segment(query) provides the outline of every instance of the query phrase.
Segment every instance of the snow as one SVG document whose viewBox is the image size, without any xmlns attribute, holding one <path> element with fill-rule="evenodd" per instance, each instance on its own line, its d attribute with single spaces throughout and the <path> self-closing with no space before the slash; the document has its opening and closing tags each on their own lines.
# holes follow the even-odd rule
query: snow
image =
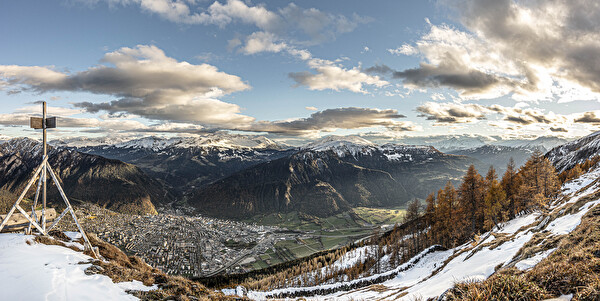
<svg viewBox="0 0 600 301">
<path fill-rule="evenodd" d="M 352 285 L 352 284 L 367 280 L 373 280 L 380 277 L 395 274 L 397 274 L 425 258 L 430 254 L 436 252 L 431 252 L 438 246 L 433 246 L 418 254 L 410 260 L 392 270 L 379 274 L 350 281 L 307 287 L 293 287 L 273 290 L 268 292 L 252 291 L 248 291 L 247 297 L 253 300 L 264 300 L 268 297 L 282 293 L 304 291 L 308 291 L 312 292 L 324 289 L 338 288 L 347 285 Z M 335 298 L 333 299 L 337 300 L 340 298 Z M 319 297 L 320 300 L 323 297 Z"/>
<path fill-rule="evenodd" d="M 0 282 L 4 288 L 11 288 L 2 290 L 2 300 L 138 300 L 137 298 L 125 292 L 125 288 L 129 289 L 133 287 L 136 289 L 143 288 L 136 283 L 126 284 L 115 284 L 109 277 L 97 274 L 93 275 L 87 275 L 83 272 L 92 264 L 82 262 L 89 262 L 92 258 L 79 252 L 61 246 L 38 244 L 33 242 L 33 236 L 6 233 L 0 235 Z M 31 245 L 27 245 L 27 241 L 31 241 Z"/>
<path fill-rule="evenodd" d="M 527 270 L 532 268 L 557 249 L 553 248 L 539 253 L 534 256 L 520 261 L 515 264 L 515 267 L 522 271 Z"/>
<path fill-rule="evenodd" d="M 301 148 L 303 149 L 321 152 L 328 151 L 330 150 L 335 152 L 338 156 L 343 157 L 349 152 L 353 157 L 360 153 L 363 154 L 371 154 L 377 147 L 377 145 L 363 138 L 356 136 L 338 136 L 332 135 L 308 144 Z"/>
<path fill-rule="evenodd" d="M 151 286 L 145 286 L 141 281 L 133 280 L 129 282 L 122 282 L 116 283 L 117 286 L 123 290 L 128 291 L 128 290 L 141 291 L 146 291 L 157 290 L 159 286 L 155 284 Z"/>
<path fill-rule="evenodd" d="M 278 148 L 286 148 L 287 146 L 273 141 L 263 136 L 240 135 L 224 134 L 207 134 L 202 136 L 186 137 L 164 138 L 152 136 L 126 141 L 113 145 L 118 148 L 141 149 L 150 149 L 154 151 L 161 151 L 170 147 L 181 148 L 216 147 L 226 149 L 255 149 Z"/>
<path fill-rule="evenodd" d="M 567 182 L 563 186 L 563 195 L 570 195 L 577 192 L 581 189 L 586 187 L 593 182 L 600 178 L 600 167 L 597 167 L 589 172 L 584 174 L 577 178 Z M 592 189 L 596 188 L 596 186 L 589 188 Z"/>
<path fill-rule="evenodd" d="M 496 232 L 501 233 L 514 233 L 522 227 L 526 226 L 534 222 L 540 215 L 539 213 L 531 213 L 533 214 L 522 215 L 511 220 L 501 225 L 501 229 Z"/>
<path fill-rule="evenodd" d="M 581 222 L 581 219 L 591 208 L 600 203 L 600 199 L 594 201 L 586 203 L 576 214 L 565 215 L 558 218 L 551 222 L 546 229 L 557 235 L 567 234 L 574 230 Z"/>
<path fill-rule="evenodd" d="M 494 249 L 484 248 L 477 252 L 470 258 L 466 258 L 471 252 L 465 252 L 450 261 L 444 269 L 432 277 L 413 286 L 407 290 L 408 295 L 399 300 L 411 300 L 417 297 L 427 298 L 439 296 L 458 282 L 463 282 L 469 280 L 483 280 L 490 276 L 495 271 L 495 267 L 499 265 L 504 265 L 510 261 L 523 245 L 533 237 L 533 233 L 529 232 L 519 234 L 515 239 L 508 241 Z"/>
</svg>

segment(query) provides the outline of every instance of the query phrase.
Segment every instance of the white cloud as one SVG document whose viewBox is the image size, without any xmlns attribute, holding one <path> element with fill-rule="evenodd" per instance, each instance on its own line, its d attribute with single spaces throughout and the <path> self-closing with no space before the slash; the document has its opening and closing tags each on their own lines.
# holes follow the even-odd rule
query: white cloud
<svg viewBox="0 0 600 301">
<path fill-rule="evenodd" d="M 355 129 L 375 127 L 384 127 L 390 130 L 401 131 L 414 130 L 418 129 L 409 123 L 397 120 L 399 118 L 404 118 L 405 116 L 392 109 L 382 110 L 378 109 L 349 107 L 345 108 L 328 109 L 313 113 L 310 117 L 290 120 L 266 122 L 267 121 L 257 122 L 245 130 L 270 132 L 284 135 L 317 137 L 321 132 L 331 132 L 340 129 Z"/>
<path fill-rule="evenodd" d="M 457 90 L 463 99 L 473 99 L 492 98 L 509 95 L 518 101 L 537 101 L 552 100 L 562 102 L 577 100 L 600 100 L 600 66 L 596 59 L 600 54 L 600 8 L 595 2 L 586 0 L 568 1 L 525 1 L 491 0 L 474 1 L 444 0 L 446 4 L 457 12 L 462 23 L 468 31 L 463 31 L 447 25 L 430 25 L 430 31 L 412 46 L 406 45 L 389 51 L 394 54 L 421 54 L 425 60 L 416 68 L 395 73 L 396 78 L 401 78 L 407 86 L 431 88 L 448 87 Z"/>
<path fill-rule="evenodd" d="M 65 108 L 63 107 L 47 106 L 47 112 L 48 116 L 69 116 L 79 114 L 85 111 L 81 109 Z M 15 112 L 19 113 L 28 114 L 40 114 L 42 110 L 40 105 L 32 105 L 30 106 L 22 107 L 15 110 Z"/>
<path fill-rule="evenodd" d="M 278 39 L 274 34 L 266 32 L 255 32 L 246 38 L 246 43 L 241 50 L 246 54 L 253 54 L 261 52 L 273 52 L 275 53 L 280 52 L 288 48 L 287 44 L 284 42 L 279 42 Z"/>
<path fill-rule="evenodd" d="M 372 18 L 362 17 L 355 14 L 350 17 L 323 12 L 315 8 L 302 8 L 293 3 L 276 10 L 269 10 L 265 5 L 250 5 L 240 0 L 228 0 L 223 2 L 215 1 L 204 9 L 199 6 L 200 2 L 179 0 L 105 0 L 112 7 L 119 5 L 137 5 L 144 11 L 151 14 L 155 14 L 166 20 L 176 23 L 186 24 L 215 25 L 221 27 L 238 22 L 256 27 L 261 31 L 267 32 L 301 45 L 311 45 L 332 40 L 339 34 L 353 31 L 358 25 L 370 22 Z"/>
<path fill-rule="evenodd" d="M 427 102 L 416 109 L 419 112 L 421 117 L 425 117 L 429 120 L 433 120 L 437 123 L 449 124 L 454 123 L 468 123 L 475 122 L 479 120 L 485 119 L 485 114 L 490 110 L 483 106 L 476 104 L 467 104 L 445 103 Z"/>
<path fill-rule="evenodd" d="M 414 47 L 410 45 L 406 44 L 403 45 L 395 49 L 387 49 L 388 52 L 394 55 L 414 55 L 419 53 L 419 51 Z"/>
<path fill-rule="evenodd" d="M 254 118 L 239 114 L 241 110 L 237 105 L 223 102 L 214 98 L 235 92 L 249 89 L 249 85 L 245 83 L 237 76 L 221 72 L 214 66 L 206 64 L 194 65 L 187 62 L 181 62 L 169 57 L 160 49 L 154 46 L 139 45 L 135 48 L 123 48 L 106 54 L 102 61 L 112 66 L 101 65 L 73 74 L 61 73 L 45 67 L 0 66 L 0 81 L 19 89 L 41 92 L 60 91 L 76 91 L 115 96 L 120 98 L 110 102 L 99 103 L 81 102 L 74 105 L 93 113 L 100 111 L 111 113 L 124 112 L 152 119 L 182 121 L 216 125 L 226 125 L 252 122 Z"/>
<path fill-rule="evenodd" d="M 390 84 L 378 76 L 370 75 L 364 72 L 360 68 L 356 67 L 348 69 L 327 60 L 313 58 L 307 61 L 309 66 L 316 71 L 316 73 L 304 72 L 300 72 L 290 73 L 289 76 L 299 85 L 307 86 L 311 90 L 324 90 L 329 89 L 337 91 L 344 90 L 348 90 L 352 92 L 367 94 L 367 91 L 363 89 L 365 85 L 380 87 Z"/>
</svg>

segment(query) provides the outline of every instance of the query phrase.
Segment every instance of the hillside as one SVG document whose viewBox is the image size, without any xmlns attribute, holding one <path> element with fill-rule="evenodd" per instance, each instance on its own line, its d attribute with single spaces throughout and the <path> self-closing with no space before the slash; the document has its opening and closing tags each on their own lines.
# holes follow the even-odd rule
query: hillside
<svg viewBox="0 0 600 301">
<path fill-rule="evenodd" d="M 466 156 L 479 160 L 482 163 L 478 167 L 479 170 L 486 170 L 492 164 L 501 176 L 504 172 L 508 161 L 509 161 L 512 157 L 517 167 L 521 166 L 532 154 L 537 149 L 533 148 L 504 146 L 500 145 L 485 145 L 478 147 L 452 151 L 448 152 L 450 154 Z"/>
<path fill-rule="evenodd" d="M 421 146 L 409 146 L 389 144 L 378 146 L 358 137 L 331 137 L 309 144 L 294 154 L 249 168 L 195 191 L 189 195 L 188 202 L 202 213 L 229 218 L 244 218 L 259 214 L 278 212 L 284 213 L 294 211 L 324 217 L 359 206 L 372 207 L 404 205 L 408 201 L 414 198 L 424 198 L 432 187 L 441 187 L 449 180 L 457 180 L 472 161 L 467 157 L 444 154 L 431 147 Z"/>
<path fill-rule="evenodd" d="M 576 164 L 583 163 L 592 157 L 600 155 L 600 132 L 595 132 L 595 133 L 557 147 L 549 151 L 546 156 L 555 166 L 559 172 L 561 172 L 573 168 Z"/>
<path fill-rule="evenodd" d="M 513 299 L 518 295 L 529 300 L 537 300 L 571 294 L 580 300 L 597 300 L 600 295 L 598 291 L 597 267 L 600 262 L 595 245 L 599 236 L 600 212 L 600 165 L 589 172 L 564 184 L 559 198 L 548 206 L 547 210 L 524 212 L 513 220 L 503 223 L 489 231 L 478 236 L 474 241 L 449 249 L 432 246 L 399 266 L 389 265 L 390 257 L 386 255 L 381 258 L 378 266 L 382 271 L 350 281 L 338 280 L 315 286 L 310 286 L 314 273 L 290 280 L 289 287 L 267 291 L 250 291 L 246 296 L 258 300 L 271 297 L 279 298 L 310 296 L 325 300 L 408 300 L 434 298 L 445 293 L 453 300 L 462 300 L 468 292 L 475 293 L 478 285 L 480 295 L 496 286 L 498 290 L 487 296 L 491 298 L 509 294 L 506 298 Z M 361 248 L 350 251 L 317 273 L 334 273 L 336 269 L 344 269 L 372 258 L 378 246 L 368 244 Z M 493 275 L 490 279 L 482 284 L 460 285 L 451 291 L 455 283 L 482 281 Z M 469 300 L 486 300 L 474 298 L 472 294 Z M 223 290 L 229 294 L 233 291 Z"/>
<path fill-rule="evenodd" d="M 99 248 L 102 260 L 94 259 L 84 252 L 80 234 L 76 232 L 64 232 L 52 231 L 50 236 L 37 236 L 7 233 L 0 234 L 0 247 L 3 251 L 0 257 L 0 277 L 3 289 L 3 300 L 116 300 L 191 300 L 232 300 L 222 294 L 209 291 L 203 286 L 181 277 L 171 276 L 149 266 L 138 257 L 128 256 L 114 246 L 100 240 L 93 234 L 89 235 L 93 245 Z"/>
<path fill-rule="evenodd" d="M 206 136 L 169 138 L 149 137 L 114 143 L 105 140 L 99 141 L 79 140 L 55 141 L 54 144 L 73 148 L 81 152 L 98 155 L 108 158 L 120 160 L 135 165 L 151 176 L 174 188 L 179 194 L 183 194 L 197 187 L 201 187 L 255 165 L 285 156 L 291 153 L 288 146 L 276 143 L 262 136 L 255 137 L 238 135 L 216 134 L 204 135 Z"/>
<path fill-rule="evenodd" d="M 171 194 L 158 182 L 145 174 L 138 168 L 133 165 L 95 155 L 86 154 L 71 150 L 59 148 L 50 148 L 49 153 L 49 162 L 61 180 L 64 189 L 70 200 L 90 202 L 112 210 L 125 213 L 146 214 L 156 214 L 156 207 L 173 201 Z M 7 210 L 24 187 L 41 161 L 41 143 L 27 138 L 16 138 L 0 144 L 0 173 L 4 175 L 0 180 L 0 188 L 2 199 L 2 211 Z M 53 184 L 49 184 L 48 191 L 48 200 L 52 206 L 64 206 L 57 191 Z M 35 193 L 35 187 L 30 190 L 30 197 Z"/>
</svg>

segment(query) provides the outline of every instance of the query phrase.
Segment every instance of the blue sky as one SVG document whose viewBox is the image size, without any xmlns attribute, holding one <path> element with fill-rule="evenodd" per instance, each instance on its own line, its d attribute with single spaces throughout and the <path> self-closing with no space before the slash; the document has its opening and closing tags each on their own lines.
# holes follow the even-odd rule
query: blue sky
<svg viewBox="0 0 600 301">
<path fill-rule="evenodd" d="M 190 135 L 223 130 L 237 133 L 264 134 L 276 139 L 311 139 L 331 134 L 357 134 L 372 140 L 397 140 L 403 137 L 448 134 L 500 135 L 508 138 L 553 135 L 574 137 L 588 134 L 600 125 L 600 67 L 595 59 L 600 52 L 597 4 L 592 1 L 544 1 L 304 1 L 295 3 L 279 1 L 118 0 L 98 1 L 71 0 L 67 1 L 5 1 L 0 4 L 0 134 L 11 136 L 33 135 L 27 127 L 28 116 L 40 109 L 36 101 L 47 99 L 51 114 L 62 118 L 54 135 L 64 137 L 77 136 Z"/>
</svg>

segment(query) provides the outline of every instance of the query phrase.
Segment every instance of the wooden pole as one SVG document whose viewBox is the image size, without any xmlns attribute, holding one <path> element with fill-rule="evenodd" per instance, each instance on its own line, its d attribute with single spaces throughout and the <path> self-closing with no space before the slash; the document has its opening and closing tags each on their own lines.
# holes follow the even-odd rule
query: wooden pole
<svg viewBox="0 0 600 301">
<path fill-rule="evenodd" d="M 75 223 L 84 240 L 84 248 L 86 248 L 92 252 L 96 258 L 99 258 L 99 254 L 95 250 L 77 219 L 75 212 L 61 186 L 58 178 L 53 171 L 50 164 L 46 164 L 47 169 L 49 172 L 51 177 L 59 191 L 60 194 L 64 201 L 67 206 L 67 208 L 70 212 Z M 59 219 L 63 217 L 59 217 Z M 63 214 L 60 215 L 63 216 Z"/>
<path fill-rule="evenodd" d="M 38 183 L 35 196 L 34 199 L 34 201 L 32 205 L 32 212 L 31 219 L 37 221 L 38 221 L 38 217 L 37 217 L 35 208 L 37 205 L 38 200 L 40 192 L 42 179 L 40 176 Z M 32 224 L 30 223 L 27 229 L 26 234 L 31 234 L 31 230 Z"/>
<path fill-rule="evenodd" d="M 9 219 L 16 209 L 19 204 L 23 199 L 25 195 L 31 186 L 35 181 L 35 180 L 40 173 L 43 167 L 46 166 L 47 158 L 48 157 L 44 157 L 43 161 L 42 159 L 42 164 L 40 164 L 36 170 L 33 176 L 28 183 L 16 202 L 15 203 L 11 208 L 0 225 L 0 232 L 7 223 Z M 43 231 L 42 230 L 42 234 L 46 235 L 47 234 Z"/>
<path fill-rule="evenodd" d="M 43 233 L 46 233 L 46 212 L 47 190 L 47 183 L 46 178 L 47 180 L 46 171 L 45 165 L 42 171 L 42 201 L 43 205 L 42 212 L 42 223 Z M 47 135 L 46 122 L 46 113 L 47 109 L 46 102 L 44 101 L 42 102 L 43 106 L 42 128 L 43 130 L 43 157 L 46 158 L 47 154 L 47 138 L 46 133 Z"/>
</svg>

